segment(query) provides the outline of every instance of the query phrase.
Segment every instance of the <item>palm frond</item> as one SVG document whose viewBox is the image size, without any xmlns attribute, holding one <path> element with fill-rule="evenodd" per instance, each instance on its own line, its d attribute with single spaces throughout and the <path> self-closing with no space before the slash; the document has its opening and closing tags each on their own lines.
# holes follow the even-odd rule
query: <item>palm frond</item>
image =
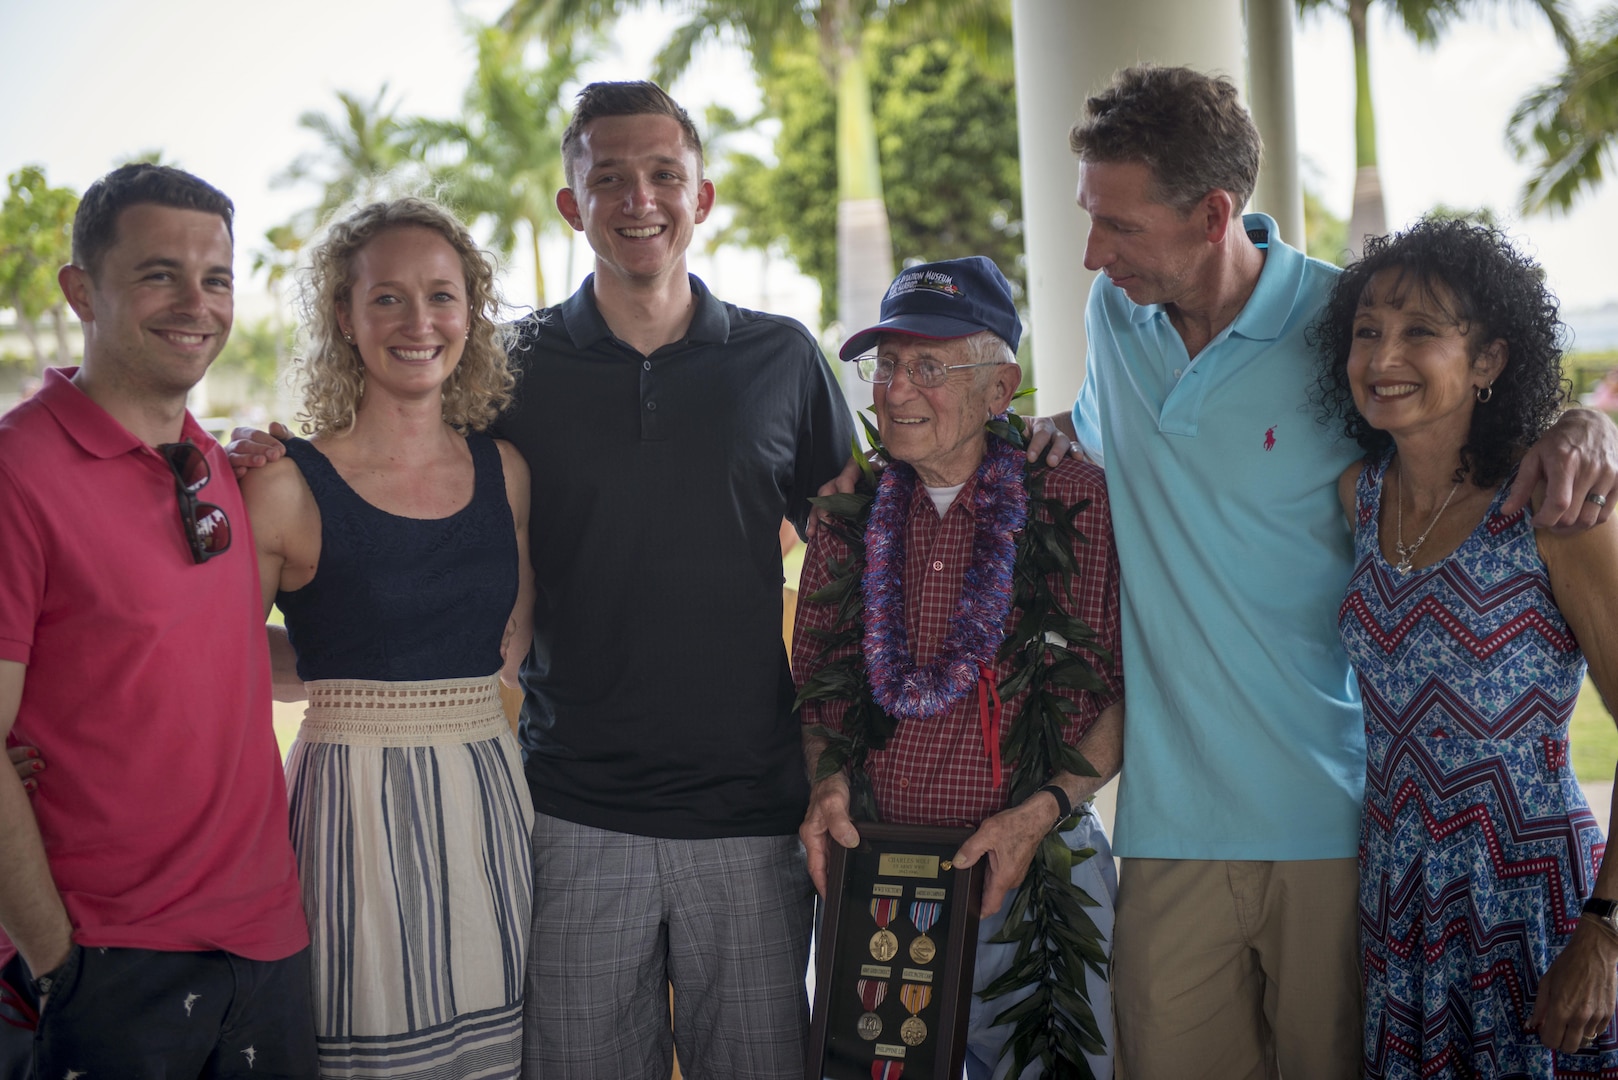
<svg viewBox="0 0 1618 1080">
<path fill-rule="evenodd" d="M 1603 184 L 1618 143 L 1618 6 L 1606 10 L 1593 26 L 1590 38 L 1578 44 L 1563 70 L 1550 81 L 1534 89 L 1519 104 L 1508 125 L 1508 142 L 1519 159 L 1533 161 L 1533 170 L 1520 198 L 1524 212 L 1567 212 L 1581 195 Z"/>
</svg>

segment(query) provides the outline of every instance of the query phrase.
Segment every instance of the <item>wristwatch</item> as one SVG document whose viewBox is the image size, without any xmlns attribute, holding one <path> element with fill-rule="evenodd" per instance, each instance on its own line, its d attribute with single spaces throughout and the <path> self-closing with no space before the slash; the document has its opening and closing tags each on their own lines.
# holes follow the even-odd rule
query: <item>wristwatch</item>
<svg viewBox="0 0 1618 1080">
<path fill-rule="evenodd" d="M 31 979 L 36 998 L 43 999 L 51 993 L 55 984 L 59 980 L 73 958 L 73 952 L 71 946 L 68 957 L 60 964 L 50 971 Z"/>
<path fill-rule="evenodd" d="M 1618 901 L 1593 897 L 1585 902 L 1580 913 L 1600 920 L 1606 929 L 1618 936 Z"/>
</svg>

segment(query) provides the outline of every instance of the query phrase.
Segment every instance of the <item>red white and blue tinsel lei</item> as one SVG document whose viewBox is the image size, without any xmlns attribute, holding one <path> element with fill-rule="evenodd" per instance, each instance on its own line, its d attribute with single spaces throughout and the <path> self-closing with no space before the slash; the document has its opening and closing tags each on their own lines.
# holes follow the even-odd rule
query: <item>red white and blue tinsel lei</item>
<svg viewBox="0 0 1618 1080">
<path fill-rule="evenodd" d="M 915 470 L 895 461 L 882 475 L 866 529 L 866 564 L 862 579 L 865 619 L 863 646 L 869 684 L 875 701 L 894 718 L 916 720 L 940 715 L 977 686 L 983 668 L 992 664 L 1005 633 L 1004 624 L 1012 603 L 1017 534 L 1025 527 L 1028 511 L 1024 453 L 1004 440 L 990 435 L 971 499 L 975 523 L 970 566 L 965 570 L 961 594 L 936 657 L 919 668 L 908 646 L 902 577 L 905 560 L 906 521 L 917 481 Z"/>
</svg>

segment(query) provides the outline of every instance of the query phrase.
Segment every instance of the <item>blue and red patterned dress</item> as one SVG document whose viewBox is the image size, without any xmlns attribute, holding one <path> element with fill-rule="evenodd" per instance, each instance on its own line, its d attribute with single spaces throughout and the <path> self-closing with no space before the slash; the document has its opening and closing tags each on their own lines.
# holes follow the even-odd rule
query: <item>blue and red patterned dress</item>
<svg viewBox="0 0 1618 1080">
<path fill-rule="evenodd" d="M 1432 566 L 1400 575 L 1381 555 L 1376 522 L 1386 459 L 1364 469 L 1357 485 L 1356 567 L 1338 616 L 1342 638 L 1360 677 L 1367 743 L 1367 771 L 1360 851 L 1360 912 L 1366 1011 L 1365 1076 L 1379 1078 L 1618 1077 L 1618 1034 L 1609 1026 L 1594 1053 L 1553 1053 L 1522 1027 L 1531 1014 L 1540 979 L 1573 932 L 1606 846 L 1568 762 L 1568 723 L 1585 671 L 1584 658 L 1554 602 L 1527 514 L 1500 515 L 1504 484 L 1481 523 L 1451 556 Z"/>
</svg>

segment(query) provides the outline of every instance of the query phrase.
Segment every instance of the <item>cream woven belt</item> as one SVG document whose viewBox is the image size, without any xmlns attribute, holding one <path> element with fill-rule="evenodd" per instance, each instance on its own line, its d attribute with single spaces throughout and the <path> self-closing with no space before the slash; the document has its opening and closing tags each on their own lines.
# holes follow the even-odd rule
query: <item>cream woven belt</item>
<svg viewBox="0 0 1618 1080">
<path fill-rule="evenodd" d="M 480 741 L 496 737 L 510 730 L 501 705 L 497 675 L 482 678 L 421 681 L 319 680 L 306 683 L 308 706 L 297 738 L 306 742 L 375 746 L 441 745 Z"/>
</svg>

